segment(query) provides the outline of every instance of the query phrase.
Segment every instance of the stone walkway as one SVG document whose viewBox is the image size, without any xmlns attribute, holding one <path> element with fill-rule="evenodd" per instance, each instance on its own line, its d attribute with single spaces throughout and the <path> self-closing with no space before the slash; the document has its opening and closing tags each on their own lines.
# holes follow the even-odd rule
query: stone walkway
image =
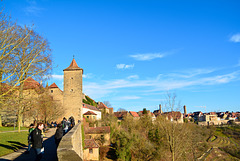
<svg viewBox="0 0 240 161">
<path fill-rule="evenodd" d="M 56 129 L 57 128 L 50 128 L 46 134 L 43 144 L 45 151 L 44 155 L 41 161 L 57 161 L 56 145 L 55 144 L 54 136 Z M 0 157 L 0 161 L 34 161 L 35 159 L 35 154 L 33 149 L 31 149 L 29 154 L 27 154 L 23 153 L 27 150 L 27 147 L 24 147 L 16 152 Z"/>
</svg>

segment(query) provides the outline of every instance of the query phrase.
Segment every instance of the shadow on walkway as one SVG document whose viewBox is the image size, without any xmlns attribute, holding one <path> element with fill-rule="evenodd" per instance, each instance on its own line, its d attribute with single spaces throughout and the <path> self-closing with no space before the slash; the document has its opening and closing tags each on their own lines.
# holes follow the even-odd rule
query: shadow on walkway
<svg viewBox="0 0 240 161">
<path fill-rule="evenodd" d="M 51 137 L 47 139 L 43 142 L 44 150 L 45 151 L 42 159 L 40 160 L 43 161 L 57 161 L 56 145 L 55 144 L 54 136 Z M 13 160 L 15 161 L 34 161 L 36 157 L 36 155 L 33 149 L 34 148 L 31 148 L 30 153 L 26 154 L 24 153 L 17 158 Z"/>
</svg>

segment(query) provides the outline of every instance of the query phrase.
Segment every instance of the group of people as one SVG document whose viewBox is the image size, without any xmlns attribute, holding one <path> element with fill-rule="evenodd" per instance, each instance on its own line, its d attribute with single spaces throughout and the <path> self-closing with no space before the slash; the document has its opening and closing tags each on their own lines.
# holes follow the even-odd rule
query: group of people
<svg viewBox="0 0 240 161">
<path fill-rule="evenodd" d="M 29 129 L 28 142 L 28 148 L 26 152 L 27 153 L 29 153 L 32 145 L 32 147 L 36 154 L 36 161 L 40 161 L 44 153 L 43 141 L 44 133 L 43 135 L 44 124 L 40 122 L 40 124 L 39 122 L 35 128 L 34 129 L 34 124 L 31 124 Z M 68 120 L 64 117 L 61 123 L 57 124 L 57 128 L 54 136 L 56 145 L 57 148 L 62 138 L 69 130 L 75 126 L 75 121 L 73 117 L 71 116 Z"/>
<path fill-rule="evenodd" d="M 63 136 L 64 135 L 72 128 L 75 126 L 75 121 L 73 117 L 71 116 L 68 120 L 64 117 L 61 123 L 57 124 L 57 128 L 54 138 L 55 136 L 55 141 L 57 148 Z"/>
</svg>

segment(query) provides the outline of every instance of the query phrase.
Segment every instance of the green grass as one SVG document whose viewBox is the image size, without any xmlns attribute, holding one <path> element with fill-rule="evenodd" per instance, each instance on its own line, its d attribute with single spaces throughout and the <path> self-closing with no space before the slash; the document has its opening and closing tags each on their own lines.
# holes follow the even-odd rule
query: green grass
<svg viewBox="0 0 240 161">
<path fill-rule="evenodd" d="M 27 146 L 28 143 L 27 142 L 28 131 L 24 131 L 24 132 L 17 133 L 19 132 L 14 132 L 0 133 L 0 156 L 2 156 L 13 152 L 18 150 L 20 148 L 24 146 Z"/>
<path fill-rule="evenodd" d="M 18 131 L 18 127 L 15 127 L 15 130 L 14 129 L 14 127 L 0 127 L 0 132 L 5 131 L 14 131 Z M 25 127 L 21 127 L 21 130 L 27 130 L 29 129 Z"/>
</svg>

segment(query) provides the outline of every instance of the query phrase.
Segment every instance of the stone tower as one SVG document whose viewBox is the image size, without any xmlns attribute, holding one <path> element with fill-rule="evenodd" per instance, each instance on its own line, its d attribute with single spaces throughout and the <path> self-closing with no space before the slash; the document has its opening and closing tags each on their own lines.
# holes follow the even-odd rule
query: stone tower
<svg viewBox="0 0 240 161">
<path fill-rule="evenodd" d="M 183 106 L 184 110 L 184 115 L 188 114 L 187 113 L 186 105 Z"/>
<path fill-rule="evenodd" d="M 64 115 L 67 119 L 71 116 L 73 116 L 76 123 L 78 120 L 82 120 L 83 115 L 82 112 L 82 81 L 83 69 L 79 68 L 74 58 L 73 59 L 69 67 L 63 70 L 64 72 L 64 84 L 63 101 Z"/>
<path fill-rule="evenodd" d="M 163 113 L 161 104 L 159 104 L 159 112 L 162 114 Z"/>
</svg>

